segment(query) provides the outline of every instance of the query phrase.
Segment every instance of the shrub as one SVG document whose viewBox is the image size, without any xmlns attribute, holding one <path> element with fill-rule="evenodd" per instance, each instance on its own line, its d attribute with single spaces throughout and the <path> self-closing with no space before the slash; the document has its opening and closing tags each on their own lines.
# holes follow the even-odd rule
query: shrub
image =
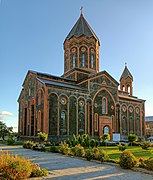
<svg viewBox="0 0 153 180">
<path fill-rule="evenodd" d="M 48 139 L 48 134 L 41 132 L 39 132 L 38 135 L 38 137 L 40 141 L 44 141 Z"/>
<path fill-rule="evenodd" d="M 61 143 L 59 147 L 59 152 L 63 154 L 68 155 L 70 151 L 68 144 L 67 145 L 65 141 Z"/>
<path fill-rule="evenodd" d="M 102 162 L 106 161 L 108 159 L 108 155 L 107 155 L 106 151 L 102 150 L 99 151 L 98 160 L 100 160 Z"/>
<path fill-rule="evenodd" d="M 133 143 L 133 142 L 138 140 L 138 136 L 137 136 L 134 134 L 129 134 L 128 137 L 128 142 L 129 140 L 131 147 Z"/>
<path fill-rule="evenodd" d="M 33 164 L 32 167 L 32 172 L 30 176 L 31 177 L 38 177 L 47 176 L 48 175 L 48 171 L 44 168 L 40 169 L 40 166 L 37 164 Z"/>
<path fill-rule="evenodd" d="M 49 141 L 42 143 L 46 146 L 51 146 L 52 145 L 50 141 Z"/>
<path fill-rule="evenodd" d="M 23 144 L 23 148 L 30 149 L 32 149 L 35 144 L 33 141 L 25 141 Z"/>
<path fill-rule="evenodd" d="M 84 147 L 83 147 L 79 144 L 80 145 L 76 145 L 76 146 L 71 148 L 71 153 L 73 156 L 84 157 L 85 153 Z"/>
<path fill-rule="evenodd" d="M 89 147 L 90 138 L 88 134 L 83 134 L 82 137 L 82 146 L 85 147 Z"/>
<path fill-rule="evenodd" d="M 99 149 L 98 148 L 94 148 L 92 149 L 93 155 L 93 159 L 99 160 L 98 159 L 99 153 Z"/>
<path fill-rule="evenodd" d="M 149 170 L 153 171 L 153 157 L 149 157 L 148 159 L 144 160 L 144 167 Z"/>
<path fill-rule="evenodd" d="M 130 169 L 135 166 L 137 162 L 135 157 L 132 153 L 128 151 L 124 151 L 120 156 L 120 162 L 119 163 L 122 168 L 126 169 Z"/>
<path fill-rule="evenodd" d="M 0 178 L 2 179 L 17 180 L 26 179 L 30 177 L 37 177 L 44 176 L 48 175 L 48 171 L 45 169 L 40 169 L 40 167 L 39 166 L 34 164 L 30 161 L 23 157 L 19 157 L 18 155 L 12 155 L 8 152 L 4 153 L 2 150 L 0 153 Z"/>
<path fill-rule="evenodd" d="M 93 157 L 93 153 L 91 148 L 87 149 L 85 152 L 85 156 L 88 161 L 90 161 Z"/>
<path fill-rule="evenodd" d="M 59 153 L 60 149 L 60 146 L 57 146 L 54 145 L 50 146 L 49 152 L 58 153 Z"/>
<path fill-rule="evenodd" d="M 141 148 L 147 150 L 150 146 L 150 144 L 148 142 L 144 141 L 141 143 Z"/>
<path fill-rule="evenodd" d="M 72 147 L 72 144 L 70 138 L 68 138 L 66 143 L 70 146 L 68 147 Z"/>
<path fill-rule="evenodd" d="M 78 141 L 75 135 L 73 135 L 72 144 L 73 147 L 78 144 Z"/>
<path fill-rule="evenodd" d="M 12 145 L 16 142 L 15 141 L 12 136 L 9 136 L 7 142 L 8 145 Z"/>
<path fill-rule="evenodd" d="M 110 135 L 108 134 L 103 134 L 100 138 L 100 140 L 104 141 L 103 142 L 107 140 L 110 140 Z"/>
<path fill-rule="evenodd" d="M 127 147 L 127 146 L 120 145 L 122 144 L 120 142 L 118 146 L 119 150 L 119 151 L 123 151 L 128 148 Z"/>
<path fill-rule="evenodd" d="M 85 153 L 84 147 L 83 147 L 79 144 L 80 145 L 76 145 L 75 149 L 76 147 L 76 156 L 81 157 L 82 157 L 86 154 Z"/>
<path fill-rule="evenodd" d="M 32 166 L 31 162 L 25 159 L 24 157 L 20 158 L 19 156 L 15 155 L 10 155 L 7 151 L 5 155 L 2 151 L 0 154 L 0 172 L 2 179 L 25 179 L 29 177 L 30 177 L 30 175 L 32 171 Z"/>
<path fill-rule="evenodd" d="M 89 142 L 89 144 L 93 149 L 96 145 L 96 140 L 95 139 L 91 139 Z"/>
</svg>

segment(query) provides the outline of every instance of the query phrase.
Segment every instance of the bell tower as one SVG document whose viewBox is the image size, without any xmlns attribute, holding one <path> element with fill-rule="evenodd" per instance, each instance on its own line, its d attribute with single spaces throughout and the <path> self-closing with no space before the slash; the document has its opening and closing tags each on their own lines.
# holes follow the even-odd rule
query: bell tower
<svg viewBox="0 0 153 180">
<path fill-rule="evenodd" d="M 125 62 L 125 67 L 120 79 L 120 90 L 127 92 L 132 96 L 133 94 L 133 86 L 132 85 L 133 81 L 133 77 L 129 70 L 128 71 L 127 65 Z"/>
<path fill-rule="evenodd" d="M 87 22 L 84 17 L 81 9 L 80 17 L 79 18 L 67 36 L 64 42 L 64 77 L 68 77 L 72 79 L 79 80 L 78 76 L 81 72 L 81 77 L 84 78 L 83 74 L 89 74 L 97 72 L 99 72 L 99 48 L 100 44 L 98 39 L 97 37 Z"/>
</svg>

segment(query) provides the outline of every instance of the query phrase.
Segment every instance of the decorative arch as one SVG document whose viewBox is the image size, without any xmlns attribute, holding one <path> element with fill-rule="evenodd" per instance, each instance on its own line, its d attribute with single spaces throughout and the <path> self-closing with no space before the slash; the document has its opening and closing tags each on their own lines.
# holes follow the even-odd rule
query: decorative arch
<svg viewBox="0 0 153 180">
<path fill-rule="evenodd" d="M 114 103 L 114 106 L 116 104 L 114 98 L 110 92 L 105 88 L 104 87 L 100 89 L 96 92 L 96 93 L 93 98 L 93 103 L 95 99 L 96 96 L 98 96 L 96 95 L 100 93 L 100 91 L 105 90 L 111 97 Z"/>
<path fill-rule="evenodd" d="M 97 68 L 96 67 L 96 51 L 94 47 L 90 47 L 89 52 L 90 61 L 89 65 L 90 63 L 90 68 L 93 69 Z"/>
<path fill-rule="evenodd" d="M 78 120 L 77 115 L 77 108 L 78 106 L 77 101 L 77 97 L 73 95 L 72 94 L 69 98 L 69 111 L 70 109 L 69 114 L 69 134 L 71 135 L 76 134 L 77 118 Z"/>
<path fill-rule="evenodd" d="M 70 64 L 71 68 L 77 67 L 77 55 L 78 57 L 77 52 L 77 47 L 75 46 L 73 46 L 70 51 L 70 61 L 71 63 Z"/>
<path fill-rule="evenodd" d="M 58 93 L 53 93 L 53 92 L 49 94 L 49 135 L 56 136 L 58 133 L 58 102 L 59 98 L 57 94 Z"/>
<path fill-rule="evenodd" d="M 79 49 L 79 55 L 80 59 L 79 57 L 80 61 L 79 59 L 80 64 L 79 62 L 79 67 L 86 68 L 88 68 L 88 47 L 86 45 L 82 45 Z"/>
</svg>

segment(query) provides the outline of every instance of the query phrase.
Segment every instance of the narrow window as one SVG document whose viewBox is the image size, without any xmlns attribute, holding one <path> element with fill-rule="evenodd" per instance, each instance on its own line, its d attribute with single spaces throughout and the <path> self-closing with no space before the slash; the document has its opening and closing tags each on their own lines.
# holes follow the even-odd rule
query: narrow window
<svg viewBox="0 0 153 180">
<path fill-rule="evenodd" d="M 82 67 L 85 67 L 85 54 L 82 54 Z"/>
<path fill-rule="evenodd" d="M 94 122 L 94 127 L 96 133 L 98 130 L 98 115 L 99 114 L 95 113 Z"/>
<path fill-rule="evenodd" d="M 75 54 L 73 54 L 72 57 L 72 66 L 74 69 L 75 65 Z"/>
<path fill-rule="evenodd" d="M 95 67 L 94 66 L 94 55 L 92 53 L 91 58 L 91 68 Z"/>
<path fill-rule="evenodd" d="M 66 121 L 66 115 L 64 111 L 62 111 L 61 114 L 60 127 L 60 129 L 61 133 L 60 131 L 61 135 L 65 135 L 66 133 L 66 124 L 65 119 Z"/>
<path fill-rule="evenodd" d="M 105 114 L 107 113 L 107 107 L 106 109 L 107 101 L 105 97 L 102 99 L 102 113 Z"/>
<path fill-rule="evenodd" d="M 122 89 L 124 92 L 125 90 L 125 86 L 123 84 Z"/>
</svg>

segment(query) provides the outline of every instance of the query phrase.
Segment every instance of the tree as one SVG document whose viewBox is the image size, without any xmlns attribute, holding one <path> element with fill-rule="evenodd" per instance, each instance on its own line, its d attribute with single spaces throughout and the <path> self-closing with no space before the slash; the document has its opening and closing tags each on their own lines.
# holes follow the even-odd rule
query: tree
<svg viewBox="0 0 153 180">
<path fill-rule="evenodd" d="M 7 136 L 8 136 L 12 133 L 13 133 L 12 129 L 13 131 L 13 127 L 7 127 L 6 124 L 0 121 L 0 139 L 1 137 L 4 141 L 5 140 L 4 137 Z"/>
<path fill-rule="evenodd" d="M 133 142 L 138 140 L 138 136 L 137 136 L 134 134 L 129 134 L 128 137 L 128 141 L 130 142 L 131 146 Z"/>
</svg>

